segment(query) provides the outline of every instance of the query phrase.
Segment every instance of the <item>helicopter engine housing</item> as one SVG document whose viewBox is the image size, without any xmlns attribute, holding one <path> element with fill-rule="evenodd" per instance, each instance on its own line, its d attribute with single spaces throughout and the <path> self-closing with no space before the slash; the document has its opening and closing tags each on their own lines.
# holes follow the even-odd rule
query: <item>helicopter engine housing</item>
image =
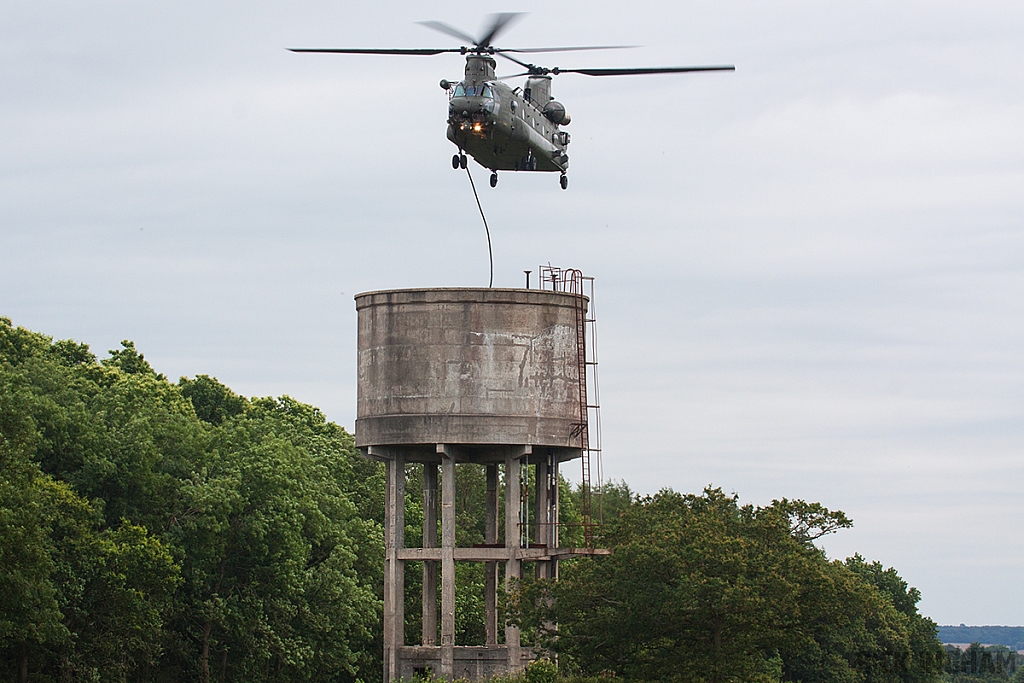
<svg viewBox="0 0 1024 683">
<path fill-rule="evenodd" d="M 551 86 L 551 76 L 532 76 L 527 79 L 524 88 L 524 98 L 528 101 L 532 102 L 539 108 L 543 108 L 552 98 L 550 94 Z"/>
<path fill-rule="evenodd" d="M 566 125 L 570 123 L 571 119 L 563 104 L 555 100 L 551 100 L 543 107 L 543 114 L 553 123 L 557 125 Z"/>
</svg>

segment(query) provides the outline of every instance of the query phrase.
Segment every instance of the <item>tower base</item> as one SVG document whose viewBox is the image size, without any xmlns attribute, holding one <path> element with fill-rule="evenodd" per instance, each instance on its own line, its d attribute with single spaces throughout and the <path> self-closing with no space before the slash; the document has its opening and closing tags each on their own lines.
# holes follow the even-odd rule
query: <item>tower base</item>
<svg viewBox="0 0 1024 683">
<path fill-rule="evenodd" d="M 457 646 L 453 648 L 453 660 L 452 675 L 454 679 L 482 680 L 509 673 L 510 667 L 508 648 L 505 644 L 487 646 Z M 403 646 L 398 649 L 398 680 L 410 680 L 418 674 L 422 675 L 430 672 L 437 676 L 441 668 L 442 648 L 438 646 Z M 530 661 L 536 658 L 531 650 L 523 648 L 520 652 L 518 665 L 513 667 L 521 671 Z"/>
</svg>

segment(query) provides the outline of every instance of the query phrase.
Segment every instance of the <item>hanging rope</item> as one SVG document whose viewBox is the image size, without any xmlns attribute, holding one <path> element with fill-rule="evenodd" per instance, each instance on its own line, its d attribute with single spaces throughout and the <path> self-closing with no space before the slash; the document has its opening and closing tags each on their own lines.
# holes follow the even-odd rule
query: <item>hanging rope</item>
<svg viewBox="0 0 1024 683">
<path fill-rule="evenodd" d="M 467 164 L 466 169 L 481 217 L 484 225 L 487 239 L 490 269 L 490 274 L 488 288 L 493 287 L 493 258 L 491 240 L 489 229 L 473 179 Z"/>
</svg>

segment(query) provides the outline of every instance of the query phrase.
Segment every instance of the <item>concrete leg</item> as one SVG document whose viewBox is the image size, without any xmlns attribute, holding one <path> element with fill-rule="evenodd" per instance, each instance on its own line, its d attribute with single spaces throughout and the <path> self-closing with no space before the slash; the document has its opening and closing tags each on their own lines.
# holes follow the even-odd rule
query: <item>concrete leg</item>
<svg viewBox="0 0 1024 683">
<path fill-rule="evenodd" d="M 521 547 L 519 523 L 521 510 L 521 461 L 518 457 L 510 455 L 505 458 L 505 488 L 506 496 L 505 507 L 506 517 L 505 544 L 509 554 L 506 564 L 506 590 L 515 581 L 521 578 L 521 561 L 516 550 Z M 506 624 L 505 631 L 509 672 L 514 673 L 522 670 L 520 646 L 520 628 Z"/>
<path fill-rule="evenodd" d="M 455 537 L 455 458 L 447 451 L 442 457 L 442 494 L 441 515 L 442 519 L 441 560 L 441 653 L 440 676 L 451 681 L 454 677 L 455 594 L 455 564 L 454 559 Z"/>
<path fill-rule="evenodd" d="M 497 562 L 491 561 L 485 563 L 485 645 L 497 645 L 497 616 L 496 601 L 497 579 Z M 497 522 L 498 518 L 498 465 L 486 465 L 486 493 L 485 544 L 497 544 L 498 540 Z"/>
<path fill-rule="evenodd" d="M 422 645 L 437 646 L 437 635 L 438 615 L 437 606 L 438 572 L 437 561 L 423 561 L 422 598 Z M 438 548 L 437 520 L 438 516 L 438 501 L 437 497 L 438 479 L 437 465 L 433 463 L 423 463 L 423 499 L 424 515 L 422 544 L 424 548 Z"/>
<path fill-rule="evenodd" d="M 558 481 L 557 460 L 550 454 L 542 461 L 537 463 L 536 467 L 537 495 L 537 538 L 549 548 L 558 548 L 557 526 L 558 518 L 557 513 Z M 557 572 L 557 560 L 550 560 L 537 563 L 536 575 L 538 579 L 555 579 Z M 557 627 L 551 622 L 545 622 L 543 627 L 551 632 Z"/>
<path fill-rule="evenodd" d="M 388 683 L 400 679 L 400 649 L 404 643 L 404 562 L 398 559 L 397 550 L 404 547 L 404 532 L 405 460 L 403 455 L 387 460 L 385 515 L 385 543 L 384 640 L 385 644 L 384 661 L 384 682 Z"/>
<path fill-rule="evenodd" d="M 551 504 L 549 471 L 549 464 L 547 460 L 536 463 L 535 468 L 536 495 L 535 500 L 535 521 L 534 538 L 536 543 L 543 544 L 552 547 L 550 542 L 551 524 Z M 546 561 L 536 562 L 536 574 L 539 579 L 550 579 L 550 562 Z"/>
<path fill-rule="evenodd" d="M 551 493 L 552 499 L 551 504 L 552 524 L 550 538 L 551 547 L 555 548 L 559 547 L 560 499 L 559 485 L 560 480 L 558 459 L 552 458 L 550 466 L 551 470 L 551 476 L 554 483 Z M 558 579 L 558 560 L 551 560 L 551 578 Z"/>
</svg>

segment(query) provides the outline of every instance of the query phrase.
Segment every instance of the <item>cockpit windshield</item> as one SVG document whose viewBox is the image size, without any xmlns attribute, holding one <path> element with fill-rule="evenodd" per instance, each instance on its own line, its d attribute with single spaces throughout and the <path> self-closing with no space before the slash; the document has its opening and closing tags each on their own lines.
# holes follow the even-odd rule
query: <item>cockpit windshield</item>
<svg viewBox="0 0 1024 683">
<path fill-rule="evenodd" d="M 453 97 L 485 97 L 490 99 L 494 99 L 494 93 L 491 87 L 487 84 L 479 85 L 471 85 L 467 86 L 459 82 L 454 89 Z"/>
</svg>

